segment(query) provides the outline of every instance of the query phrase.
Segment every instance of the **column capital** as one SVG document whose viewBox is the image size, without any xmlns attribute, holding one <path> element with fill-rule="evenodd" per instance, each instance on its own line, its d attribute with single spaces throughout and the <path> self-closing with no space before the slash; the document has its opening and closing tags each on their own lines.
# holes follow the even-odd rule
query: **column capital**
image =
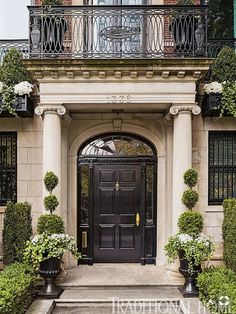
<svg viewBox="0 0 236 314">
<path fill-rule="evenodd" d="M 66 112 L 66 108 L 62 105 L 38 105 L 35 109 L 34 111 L 36 115 L 42 116 L 44 114 L 48 112 L 52 112 L 57 114 L 61 116 L 63 116 Z"/>
<path fill-rule="evenodd" d="M 197 115 L 201 113 L 201 107 L 195 104 L 190 104 L 182 105 L 174 104 L 170 107 L 169 112 L 169 113 L 173 115 L 177 115 L 182 112 L 188 113 L 192 114 Z"/>
</svg>

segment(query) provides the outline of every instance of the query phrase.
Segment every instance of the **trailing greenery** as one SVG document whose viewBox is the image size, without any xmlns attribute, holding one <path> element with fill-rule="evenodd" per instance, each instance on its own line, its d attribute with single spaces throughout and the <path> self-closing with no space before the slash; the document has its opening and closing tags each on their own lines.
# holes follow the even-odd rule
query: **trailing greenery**
<svg viewBox="0 0 236 314">
<path fill-rule="evenodd" d="M 62 218 L 57 215 L 53 214 L 44 214 L 39 217 L 37 226 L 37 230 L 39 234 L 46 233 L 50 234 L 59 233 L 63 233 L 65 232 L 65 228 L 64 223 Z"/>
<path fill-rule="evenodd" d="M 234 49 L 231 48 L 227 46 L 223 48 L 215 59 L 211 67 L 211 81 L 216 81 L 221 83 L 226 82 L 235 82 L 236 80 L 236 55 Z"/>
<path fill-rule="evenodd" d="M 201 274 L 197 278 L 199 290 L 199 295 L 200 299 L 204 304 L 210 311 L 212 313 L 217 314 L 236 313 L 236 278 L 235 273 L 231 270 L 227 268 L 222 266 L 217 268 L 211 267 L 207 269 Z"/>
<path fill-rule="evenodd" d="M 195 186 L 196 186 L 198 179 L 198 172 L 194 169 L 188 169 L 184 174 L 184 183 L 190 188 L 194 187 Z"/>
<path fill-rule="evenodd" d="M 228 267 L 234 271 L 236 272 L 236 199 L 226 199 L 228 200 L 224 200 L 223 204 L 224 212 L 224 216 L 222 228 L 222 234 L 224 243 L 223 258 L 226 265 Z"/>
<path fill-rule="evenodd" d="M 76 244 L 75 239 L 67 234 L 50 234 L 45 233 L 36 235 L 29 241 L 27 241 L 26 247 L 24 253 L 24 261 L 30 264 L 36 269 L 38 268 L 40 262 L 52 257 L 59 257 L 68 250 L 77 258 L 80 258 L 80 254 L 78 253 Z"/>
<path fill-rule="evenodd" d="M 32 303 L 32 298 L 33 284 L 35 280 L 35 275 L 32 268 L 28 265 L 19 263 L 14 263 L 5 268 L 0 274 L 0 314 L 21 314 L 25 313 L 28 307 Z"/>
<path fill-rule="evenodd" d="M 201 214 L 195 211 L 187 211 L 183 213 L 182 213 L 178 220 L 178 224 L 179 230 L 180 233 L 187 234 L 192 236 L 196 236 L 202 232 L 203 228 L 203 218 Z"/>
<path fill-rule="evenodd" d="M 197 192 L 193 190 L 189 189 L 185 191 L 184 192 L 182 198 L 182 202 L 187 208 L 191 210 L 195 206 L 197 202 L 199 197 Z"/>
<path fill-rule="evenodd" d="M 3 261 L 6 266 L 16 261 L 22 261 L 23 253 L 26 241 L 29 240 L 32 235 L 32 229 L 31 206 L 27 202 L 23 203 L 15 203 L 9 202 L 6 209 L 4 218 L 3 239 Z"/>
<path fill-rule="evenodd" d="M 63 3 L 63 1 L 61 0 L 43 0 L 42 5 L 62 5 Z"/>
<path fill-rule="evenodd" d="M 57 176 L 51 171 L 50 171 L 46 172 L 46 173 L 44 177 L 44 184 L 48 192 L 51 194 L 53 190 L 57 186 L 59 181 Z"/>
<path fill-rule="evenodd" d="M 23 57 L 20 51 L 12 47 L 6 54 L 3 60 L 0 73 L 0 80 L 3 84 L 2 93 L 2 103 L 1 107 L 5 109 L 11 114 L 16 116 L 15 110 L 12 107 L 16 99 L 16 96 L 14 92 L 14 86 L 19 83 L 25 81 L 32 81 L 25 67 L 22 62 Z"/>
</svg>

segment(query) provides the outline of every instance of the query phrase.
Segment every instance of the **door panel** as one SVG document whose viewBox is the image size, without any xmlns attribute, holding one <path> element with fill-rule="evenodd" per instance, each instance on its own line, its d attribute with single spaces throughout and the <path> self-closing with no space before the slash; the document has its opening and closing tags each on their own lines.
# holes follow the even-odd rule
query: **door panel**
<svg viewBox="0 0 236 314">
<path fill-rule="evenodd" d="M 141 170 L 140 165 L 128 164 L 114 164 L 106 165 L 95 165 L 94 170 L 94 262 L 140 262 L 141 254 L 141 224 L 136 227 L 136 213 L 141 213 L 141 192 L 145 189 L 141 189 Z"/>
</svg>

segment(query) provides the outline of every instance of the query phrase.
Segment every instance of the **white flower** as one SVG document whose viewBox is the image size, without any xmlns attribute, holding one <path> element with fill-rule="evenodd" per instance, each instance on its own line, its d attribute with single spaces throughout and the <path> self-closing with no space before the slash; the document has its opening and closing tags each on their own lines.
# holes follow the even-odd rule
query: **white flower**
<svg viewBox="0 0 236 314">
<path fill-rule="evenodd" d="M 178 236 L 179 240 L 181 243 L 185 243 L 189 242 L 193 240 L 192 236 L 191 236 L 187 234 L 179 234 Z"/>
<path fill-rule="evenodd" d="M 206 84 L 204 85 L 203 90 L 206 94 L 215 93 L 222 93 L 223 88 L 223 84 L 220 83 L 215 81 L 216 82 L 212 82 L 208 84 Z"/>
<path fill-rule="evenodd" d="M 3 85 L 4 85 L 3 82 L 0 82 L 0 95 L 2 93 Z"/>
<path fill-rule="evenodd" d="M 28 95 L 32 92 L 33 88 L 33 85 L 26 81 L 22 81 L 24 82 L 20 82 L 20 83 L 15 85 L 14 88 L 14 93 L 21 96 L 24 95 L 28 94 Z"/>
</svg>

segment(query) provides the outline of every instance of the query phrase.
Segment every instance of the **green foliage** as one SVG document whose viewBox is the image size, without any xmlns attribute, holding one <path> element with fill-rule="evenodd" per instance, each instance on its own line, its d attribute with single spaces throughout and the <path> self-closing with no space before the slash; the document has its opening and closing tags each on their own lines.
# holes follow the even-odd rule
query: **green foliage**
<svg viewBox="0 0 236 314">
<path fill-rule="evenodd" d="M 24 65 L 23 64 L 22 59 L 23 57 L 20 51 L 14 48 L 12 48 L 7 52 L 3 60 L 3 61 L 0 74 L 0 81 L 2 81 L 5 85 L 9 86 L 13 86 L 23 81 L 31 81 L 31 79 Z"/>
<path fill-rule="evenodd" d="M 214 62 L 211 67 L 211 81 L 216 81 L 221 83 L 224 82 L 232 82 L 232 83 L 236 81 L 236 57 L 235 50 L 227 46 L 223 48 L 215 59 Z"/>
<path fill-rule="evenodd" d="M 63 233 L 65 232 L 65 228 L 64 223 L 62 218 L 54 214 L 45 214 L 40 216 L 38 222 L 37 226 L 37 230 L 39 234 L 46 233 L 51 234 L 58 233 Z"/>
<path fill-rule="evenodd" d="M 46 172 L 46 173 L 44 177 L 44 184 L 48 192 L 51 194 L 53 189 L 58 185 L 58 181 L 59 181 L 57 176 L 51 171 L 50 171 Z"/>
<path fill-rule="evenodd" d="M 63 3 L 63 1 L 61 0 L 43 0 L 42 5 L 62 5 Z"/>
<path fill-rule="evenodd" d="M 2 93 L 3 103 L 1 107 L 7 110 L 11 115 L 17 116 L 14 109 L 12 107 L 15 101 L 16 97 L 14 93 L 14 85 L 15 85 L 23 81 L 32 81 L 25 67 L 22 62 L 23 57 L 20 51 L 12 47 L 6 54 L 3 60 L 0 73 L 0 82 L 4 83 Z"/>
<path fill-rule="evenodd" d="M 184 192 L 182 198 L 182 202 L 187 208 L 191 210 L 195 206 L 197 202 L 199 197 L 197 192 L 193 190 L 189 189 L 185 191 Z"/>
<path fill-rule="evenodd" d="M 165 253 L 170 263 L 174 261 L 177 257 L 180 250 L 184 251 L 184 256 L 188 263 L 188 271 L 191 275 L 194 271 L 194 266 L 199 266 L 205 260 L 209 260 L 213 253 L 215 249 L 215 247 L 212 241 L 209 237 L 202 235 L 197 237 L 193 237 L 187 234 L 177 234 L 169 237 L 167 244 L 165 246 Z"/>
<path fill-rule="evenodd" d="M 21 261 L 23 256 L 23 252 L 25 245 L 26 241 L 29 240 L 32 234 L 32 228 L 31 221 L 32 223 L 31 212 L 31 206 L 27 202 L 23 203 L 15 203 L 9 202 L 6 209 L 4 218 L 3 239 L 3 261 L 6 266 L 16 261 Z"/>
<path fill-rule="evenodd" d="M 203 218 L 201 214 L 197 212 L 193 211 L 187 211 L 183 213 L 182 213 L 178 220 L 178 225 L 180 233 L 187 234 L 192 236 L 196 236 L 202 232 L 203 226 Z"/>
<path fill-rule="evenodd" d="M 75 239 L 66 234 L 56 234 L 48 235 L 47 233 L 43 233 L 35 236 L 29 241 L 27 241 L 26 247 L 24 253 L 24 260 L 31 265 L 36 269 L 38 268 L 40 262 L 52 257 L 59 257 L 68 250 L 77 258 L 80 258 L 80 255 L 77 250 Z"/>
<path fill-rule="evenodd" d="M 199 275 L 197 280 L 198 282 L 199 291 L 200 295 L 199 294 L 200 299 L 212 313 L 218 314 L 231 313 L 236 313 L 236 278 L 235 273 L 231 270 L 225 267 L 219 267 L 215 268 L 211 267 L 203 271 L 203 273 Z M 226 300 L 228 302 L 222 302 Z"/>
<path fill-rule="evenodd" d="M 221 109 L 221 116 L 228 114 L 233 115 L 231 116 L 236 117 L 236 83 L 234 82 L 226 82 L 223 84 L 223 88 L 221 102 L 220 111 Z"/>
<path fill-rule="evenodd" d="M 222 232 L 224 244 L 224 248 L 223 257 L 225 263 L 227 267 L 231 268 L 232 270 L 236 272 L 236 253 L 235 255 L 236 249 L 236 199 L 226 199 L 228 200 L 224 200 L 223 204 L 224 212 L 224 218 L 222 228 Z"/>
<path fill-rule="evenodd" d="M 198 172 L 196 170 L 192 169 L 188 169 L 184 174 L 184 183 L 190 188 L 194 187 L 195 186 L 196 186 L 198 179 Z"/>
<path fill-rule="evenodd" d="M 56 196 L 54 195 L 49 195 L 44 198 L 44 203 L 45 209 L 50 211 L 51 215 L 54 210 L 55 212 L 56 207 L 60 204 L 59 203 Z"/>
<path fill-rule="evenodd" d="M 0 314 L 22 314 L 26 312 L 26 310 L 31 303 L 32 302 L 32 298 L 33 284 L 35 280 L 35 276 L 32 268 L 25 264 L 15 263 L 11 265 L 6 267 L 0 274 Z"/>
</svg>

